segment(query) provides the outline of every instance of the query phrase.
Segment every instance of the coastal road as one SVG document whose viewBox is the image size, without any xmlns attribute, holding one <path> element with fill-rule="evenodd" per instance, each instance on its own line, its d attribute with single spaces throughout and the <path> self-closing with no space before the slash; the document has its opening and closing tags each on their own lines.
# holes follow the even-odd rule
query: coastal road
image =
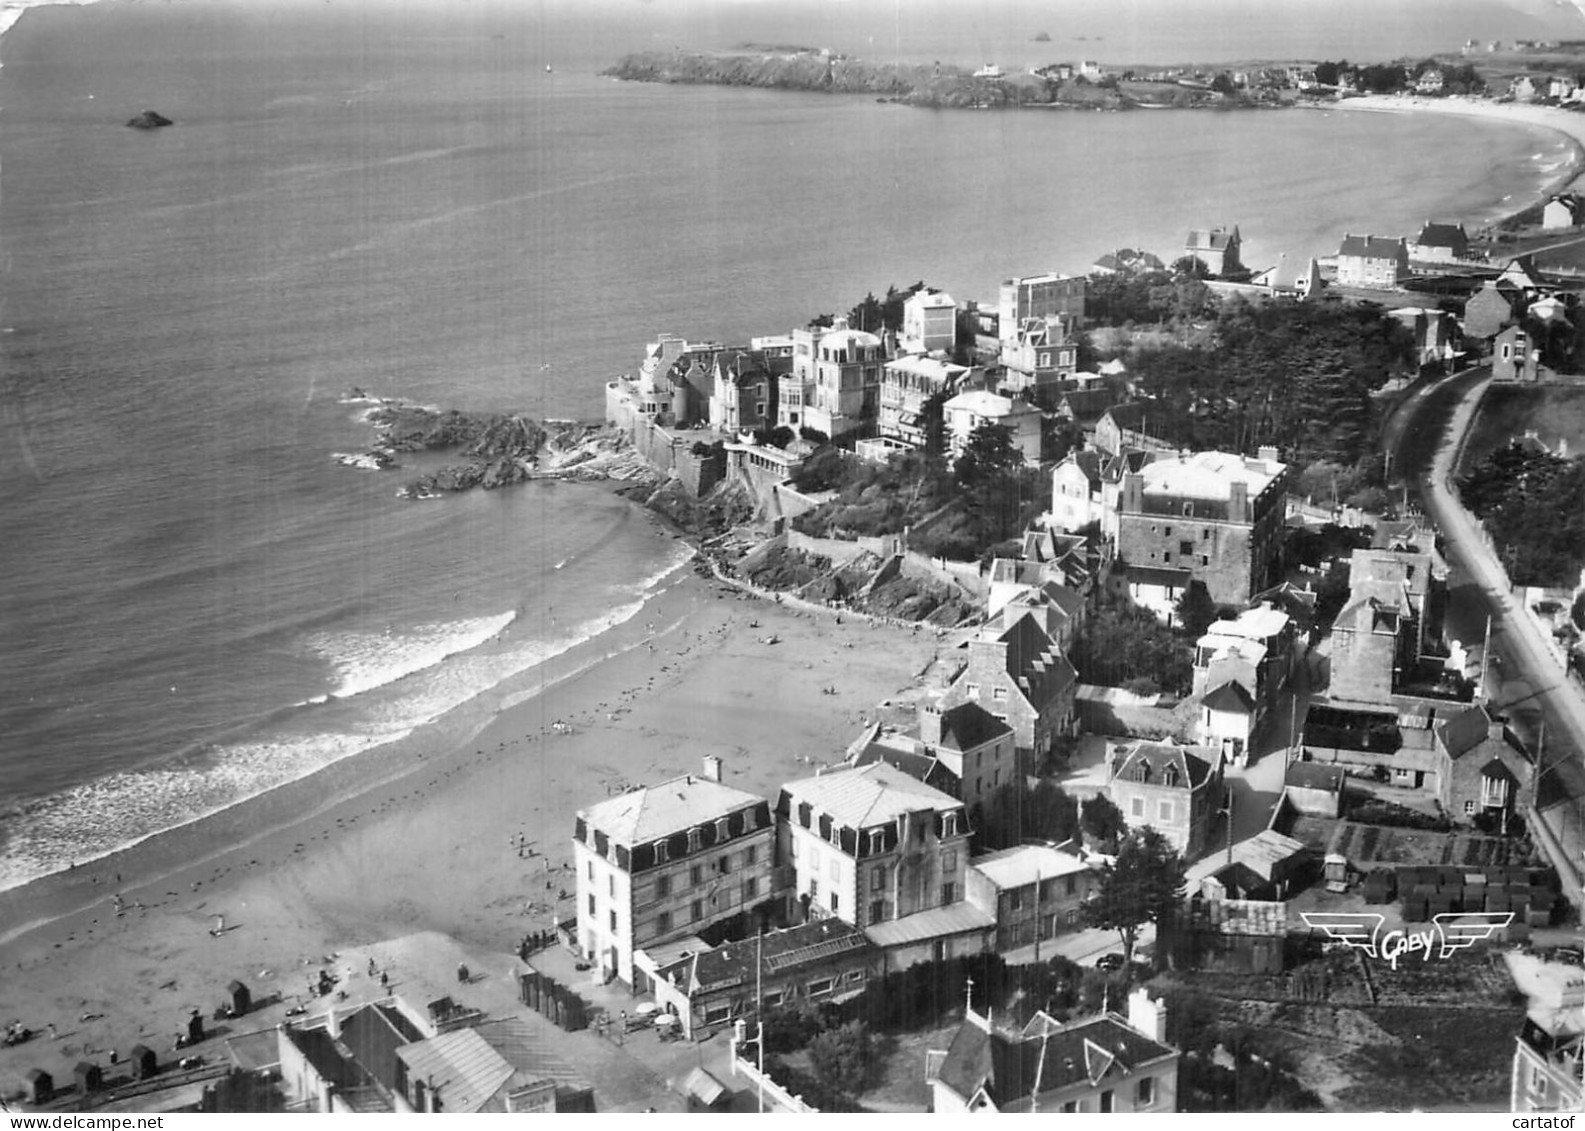
<svg viewBox="0 0 1585 1131">
<path fill-rule="evenodd" d="M 1510 715 L 1515 726 L 1534 750 L 1543 731 L 1545 739 L 1536 773 L 1536 805 L 1542 827 L 1535 834 L 1563 878 L 1566 894 L 1577 907 L 1582 903 L 1581 872 L 1585 835 L 1585 696 L 1553 660 L 1534 622 L 1524 614 L 1506 585 L 1505 576 L 1473 515 L 1464 508 L 1453 485 L 1454 468 L 1490 375 L 1472 374 L 1445 388 L 1455 398 L 1447 424 L 1427 464 L 1400 467 L 1416 478 L 1423 506 L 1441 534 L 1444 552 L 1450 565 L 1448 625 L 1466 643 L 1480 638 L 1486 616 L 1490 616 L 1495 688 L 1490 698 L 1493 707 Z M 1411 432 L 1415 414 L 1431 398 L 1424 398 L 1399 427 L 1396 438 L 1400 444 Z M 1436 428 L 1437 421 L 1424 421 L 1424 428 Z"/>
</svg>

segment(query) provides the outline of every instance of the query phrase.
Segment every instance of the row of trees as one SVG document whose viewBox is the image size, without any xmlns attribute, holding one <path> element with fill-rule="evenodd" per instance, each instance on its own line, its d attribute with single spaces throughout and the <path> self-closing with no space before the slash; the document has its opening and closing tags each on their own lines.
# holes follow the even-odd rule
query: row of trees
<svg viewBox="0 0 1585 1131">
<path fill-rule="evenodd" d="M 1349 77 L 1357 90 L 1373 93 L 1396 93 L 1413 89 L 1423 75 L 1431 71 L 1440 71 L 1443 77 L 1442 94 L 1480 94 L 1486 91 L 1486 84 L 1472 64 L 1449 64 L 1427 59 L 1414 64 L 1388 63 L 1353 65 L 1344 60 L 1322 62 L 1315 67 L 1316 82 L 1328 86 L 1336 86 Z"/>
<path fill-rule="evenodd" d="M 1060 843 L 1084 837 L 1103 852 L 1114 852 L 1127 827 L 1120 810 L 1102 793 L 1080 803 L 1051 781 L 1042 779 L 1031 788 L 1017 781 L 999 786 L 972 814 L 977 851 L 989 851 L 1016 846 L 1030 840 Z"/>
<path fill-rule="evenodd" d="M 1150 611 L 1136 607 L 1108 593 L 1093 614 L 1089 616 L 1075 635 L 1069 656 L 1082 682 L 1102 686 L 1119 686 L 1138 694 L 1185 694 L 1191 689 L 1193 672 L 1193 639 L 1161 625 Z M 1214 617 L 1216 609 L 1205 595 L 1205 606 L 1193 613 L 1201 633 Z"/>
</svg>

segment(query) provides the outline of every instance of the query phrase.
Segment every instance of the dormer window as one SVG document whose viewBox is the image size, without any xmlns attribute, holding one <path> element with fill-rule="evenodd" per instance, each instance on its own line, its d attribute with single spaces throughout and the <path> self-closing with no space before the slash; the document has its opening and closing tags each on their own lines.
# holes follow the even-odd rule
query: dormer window
<svg viewBox="0 0 1585 1131">
<path fill-rule="evenodd" d="M 702 845 L 702 830 L 699 828 L 693 828 L 688 831 L 688 851 L 691 853 L 698 852 Z"/>
<path fill-rule="evenodd" d="M 950 812 L 943 815 L 943 837 L 951 837 L 958 835 L 958 814 L 955 812 Z"/>
<path fill-rule="evenodd" d="M 667 862 L 669 846 L 667 840 L 660 840 L 654 843 L 655 864 L 663 864 Z"/>
<path fill-rule="evenodd" d="M 722 843 L 729 839 L 730 835 L 729 824 L 729 818 L 723 817 L 716 821 L 716 843 Z"/>
<path fill-rule="evenodd" d="M 884 831 L 878 829 L 869 831 L 869 854 L 874 855 L 878 855 L 884 853 Z"/>
<path fill-rule="evenodd" d="M 1178 784 L 1179 774 L 1177 766 L 1173 764 L 1170 764 L 1165 767 L 1163 774 L 1164 784 L 1169 787 L 1174 787 Z"/>
<path fill-rule="evenodd" d="M 1148 766 L 1142 761 L 1134 766 L 1133 779 L 1137 782 L 1143 782 L 1147 781 L 1148 775 Z"/>
<path fill-rule="evenodd" d="M 753 807 L 748 810 L 743 811 L 742 818 L 742 826 L 745 833 L 751 832 L 756 828 L 757 822 L 757 812 Z"/>
</svg>

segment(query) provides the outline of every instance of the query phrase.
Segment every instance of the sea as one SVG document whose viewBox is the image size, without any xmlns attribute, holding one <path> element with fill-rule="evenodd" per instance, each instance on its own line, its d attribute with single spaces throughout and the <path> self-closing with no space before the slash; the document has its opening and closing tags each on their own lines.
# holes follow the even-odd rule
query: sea
<svg viewBox="0 0 1585 1131">
<path fill-rule="evenodd" d="M 7 12 L 0 58 L 0 889 L 100 856 L 396 739 L 628 618 L 686 570 L 687 551 L 622 498 L 587 485 L 547 482 L 412 502 L 396 497 L 405 474 L 345 468 L 332 457 L 368 446 L 370 397 L 557 418 L 599 418 L 605 382 L 633 369 L 658 332 L 729 341 L 785 331 L 886 288 L 922 280 L 964 299 L 992 300 L 1002 277 L 1082 270 L 1100 254 L 1128 245 L 1173 258 L 1189 227 L 1239 224 L 1252 266 L 1334 251 L 1343 232 L 1410 233 L 1428 218 L 1478 225 L 1528 202 L 1566 167 L 1572 151 L 1556 135 L 1449 118 L 1317 111 L 1226 113 L 934 112 L 852 97 L 621 83 L 598 74 L 626 50 L 809 42 L 869 58 L 1022 64 L 1092 56 L 1117 61 L 1426 53 L 1490 31 L 1491 7 L 1449 0 L 1430 21 L 1416 0 L 1360 4 L 1357 22 L 1248 19 L 1248 4 L 1202 4 L 1210 24 L 1183 19 L 1184 5 L 632 3 L 118 2 Z M 157 132 L 124 128 L 144 108 L 175 120 Z M 1541 18 L 1508 12 L 1515 36 Z"/>
</svg>

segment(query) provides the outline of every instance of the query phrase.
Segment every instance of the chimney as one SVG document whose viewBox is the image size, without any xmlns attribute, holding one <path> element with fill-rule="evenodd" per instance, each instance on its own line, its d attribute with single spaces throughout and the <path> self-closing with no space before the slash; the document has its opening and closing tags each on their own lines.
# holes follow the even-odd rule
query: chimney
<svg viewBox="0 0 1585 1131">
<path fill-rule="evenodd" d="M 928 746 L 935 747 L 941 743 L 942 735 L 942 720 L 943 714 L 938 704 L 934 702 L 926 702 L 921 705 L 919 712 L 920 740 Z"/>
<path fill-rule="evenodd" d="M 1143 508 L 1143 476 L 1137 472 L 1128 472 L 1123 478 L 1122 504 L 1120 509 L 1125 513 L 1141 513 Z"/>
<path fill-rule="evenodd" d="M 1274 463 L 1279 462 L 1279 454 L 1278 447 L 1267 445 L 1261 446 L 1258 450 L 1258 455 L 1261 460 L 1270 463 Z"/>
<path fill-rule="evenodd" d="M 326 1014 L 326 1030 L 329 1036 L 334 1039 L 339 1039 L 341 1035 L 341 1019 L 333 1006 Z"/>
<path fill-rule="evenodd" d="M 1235 481 L 1229 484 L 1229 496 L 1228 521 L 1236 523 L 1245 523 L 1250 521 L 1248 498 L 1248 483 L 1244 481 Z"/>
<path fill-rule="evenodd" d="M 722 781 L 722 758 L 712 755 L 707 755 L 702 758 L 703 767 L 701 776 L 703 780 L 719 783 Z"/>
<path fill-rule="evenodd" d="M 1131 1028 L 1160 1043 L 1166 1043 L 1167 1006 L 1164 998 L 1152 1000 L 1146 987 L 1141 986 L 1134 989 L 1128 999 L 1128 1023 Z"/>
</svg>

